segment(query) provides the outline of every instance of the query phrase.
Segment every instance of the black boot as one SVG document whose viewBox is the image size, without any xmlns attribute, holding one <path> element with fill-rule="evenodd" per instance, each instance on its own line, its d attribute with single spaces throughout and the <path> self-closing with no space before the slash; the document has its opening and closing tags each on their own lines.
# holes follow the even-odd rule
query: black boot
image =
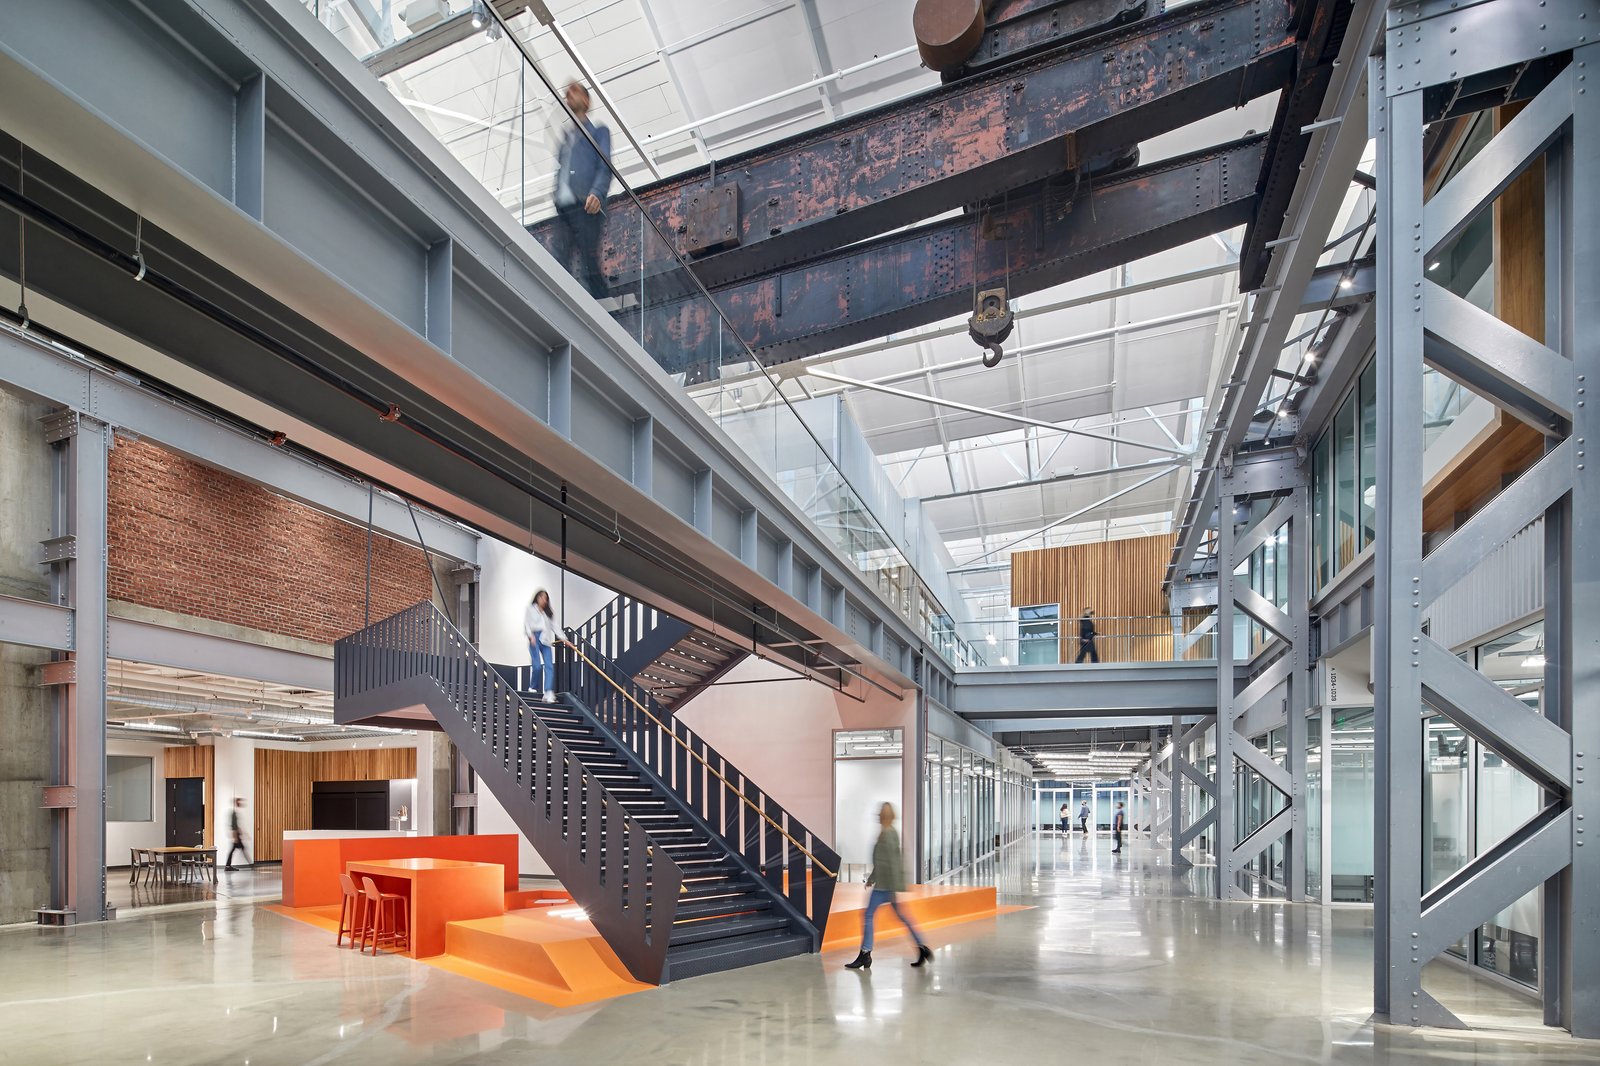
<svg viewBox="0 0 1600 1066">
<path fill-rule="evenodd" d="M 929 962 L 933 961 L 934 956 L 930 949 L 925 945 L 919 945 L 918 955 L 917 960 L 910 964 L 914 968 L 918 968 Z"/>
<path fill-rule="evenodd" d="M 870 951 L 862 951 L 859 952 L 855 960 L 845 966 L 848 969 L 870 969 L 872 964 L 872 956 Z"/>
</svg>

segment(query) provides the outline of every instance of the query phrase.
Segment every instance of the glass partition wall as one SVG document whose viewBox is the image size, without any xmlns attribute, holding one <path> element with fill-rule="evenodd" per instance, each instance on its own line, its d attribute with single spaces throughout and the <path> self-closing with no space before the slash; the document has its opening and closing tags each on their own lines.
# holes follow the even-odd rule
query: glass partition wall
<svg viewBox="0 0 1600 1066">
<path fill-rule="evenodd" d="M 950 876 L 979 861 L 993 857 L 1006 846 L 1022 838 L 1033 823 L 1035 801 L 1031 771 L 1003 751 L 999 763 L 956 742 L 929 733 L 924 753 L 921 882 Z"/>
</svg>

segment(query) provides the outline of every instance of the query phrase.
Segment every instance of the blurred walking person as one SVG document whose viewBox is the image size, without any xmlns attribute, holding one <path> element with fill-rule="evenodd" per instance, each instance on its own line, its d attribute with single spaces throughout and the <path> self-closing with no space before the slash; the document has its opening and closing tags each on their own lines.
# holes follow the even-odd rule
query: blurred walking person
<svg viewBox="0 0 1600 1066">
<path fill-rule="evenodd" d="M 554 646 L 559 641 L 558 628 L 549 594 L 545 589 L 539 589 L 535 593 L 525 613 L 525 634 L 529 643 L 532 671 L 531 683 L 538 685 L 545 703 L 555 703 L 554 659 Z"/>
<path fill-rule="evenodd" d="M 1122 835 L 1126 825 L 1126 815 L 1123 802 L 1118 802 L 1113 818 L 1112 827 L 1114 846 L 1112 850 L 1113 855 L 1122 851 Z"/>
<path fill-rule="evenodd" d="M 1074 663 L 1082 663 L 1086 656 L 1094 663 L 1099 663 L 1100 659 L 1095 642 L 1097 633 L 1093 620 L 1093 610 L 1085 606 L 1080 622 L 1080 647 Z"/>
<path fill-rule="evenodd" d="M 245 844 L 240 814 L 244 806 L 244 798 L 235 798 L 234 807 L 230 810 L 229 825 L 229 833 L 231 845 L 226 857 L 224 869 L 231 872 L 235 869 L 234 856 L 236 852 L 243 853 L 245 866 L 253 866 Z"/>
<path fill-rule="evenodd" d="M 609 130 L 589 120 L 590 99 L 588 91 L 574 80 L 565 88 L 565 101 L 578 122 L 565 133 L 558 150 L 557 180 L 554 195 L 557 212 L 557 259 L 597 299 L 605 299 L 609 294 L 600 260 L 600 246 L 604 222 L 602 209 L 613 178 L 610 166 L 611 142 Z"/>
<path fill-rule="evenodd" d="M 1080 826 L 1080 832 L 1088 833 L 1088 824 L 1090 816 L 1090 808 L 1087 798 L 1081 802 L 1081 804 L 1078 814 Z"/>
<path fill-rule="evenodd" d="M 906 913 L 899 906 L 896 895 L 906 889 L 900 839 L 894 825 L 896 815 L 892 804 L 886 802 L 880 807 L 879 820 L 882 828 L 873 853 L 873 869 L 868 879 L 871 889 L 863 922 L 863 937 L 857 958 L 846 966 L 850 969 L 871 969 L 875 914 L 882 905 L 888 904 L 907 929 L 917 946 L 917 957 L 911 966 L 920 967 L 933 959 L 933 955 Z"/>
</svg>

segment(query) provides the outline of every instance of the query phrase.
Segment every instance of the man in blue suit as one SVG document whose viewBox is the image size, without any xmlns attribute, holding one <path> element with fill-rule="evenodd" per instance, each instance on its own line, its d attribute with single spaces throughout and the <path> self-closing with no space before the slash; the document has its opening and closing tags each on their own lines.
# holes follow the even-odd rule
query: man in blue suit
<svg viewBox="0 0 1600 1066">
<path fill-rule="evenodd" d="M 611 145 L 609 129 L 588 120 L 590 98 L 586 89 L 575 80 L 565 88 L 565 99 L 578 123 L 564 135 L 559 149 L 555 201 L 558 213 L 558 258 L 596 299 L 604 299 L 608 294 L 600 259 L 600 243 L 604 221 L 602 208 L 613 177 L 609 164 Z M 573 268 L 574 255 L 578 266 Z"/>
</svg>

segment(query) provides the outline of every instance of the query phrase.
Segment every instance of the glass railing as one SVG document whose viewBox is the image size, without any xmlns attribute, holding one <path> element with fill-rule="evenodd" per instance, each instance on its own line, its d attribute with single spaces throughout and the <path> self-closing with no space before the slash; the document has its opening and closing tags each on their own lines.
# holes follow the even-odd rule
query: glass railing
<svg viewBox="0 0 1600 1066">
<path fill-rule="evenodd" d="M 1215 634 L 1209 628 L 1193 631 L 1204 622 L 1199 618 L 1180 618 L 1177 633 L 1170 615 L 1149 616 L 1096 616 L 1092 656 L 1081 645 L 1077 619 L 1066 620 L 1057 628 L 1037 623 L 1019 625 L 1015 620 L 992 623 L 962 623 L 955 627 L 960 638 L 982 661 L 976 664 L 991 667 L 1109 663 L 1138 663 L 1211 660 L 1215 658 Z"/>
<path fill-rule="evenodd" d="M 844 475 L 773 375 L 746 346 L 622 174 L 650 177 L 656 167 L 602 98 L 592 96 L 583 123 L 577 117 L 585 98 L 545 71 L 575 67 L 528 7 L 504 21 L 486 4 L 463 5 L 440 21 L 408 28 L 396 6 L 384 16 L 353 3 L 306 0 L 306 9 L 381 78 L 393 95 L 545 246 L 633 339 L 681 386 L 702 386 L 697 402 L 796 505 L 890 606 L 954 666 L 970 665 L 979 657 L 952 632 L 946 612 L 863 494 Z M 706 220 L 715 217 L 716 205 L 703 205 L 693 234 L 678 226 L 685 242 L 716 245 Z M 736 376 L 739 383 L 703 391 L 703 386 Z"/>
</svg>

